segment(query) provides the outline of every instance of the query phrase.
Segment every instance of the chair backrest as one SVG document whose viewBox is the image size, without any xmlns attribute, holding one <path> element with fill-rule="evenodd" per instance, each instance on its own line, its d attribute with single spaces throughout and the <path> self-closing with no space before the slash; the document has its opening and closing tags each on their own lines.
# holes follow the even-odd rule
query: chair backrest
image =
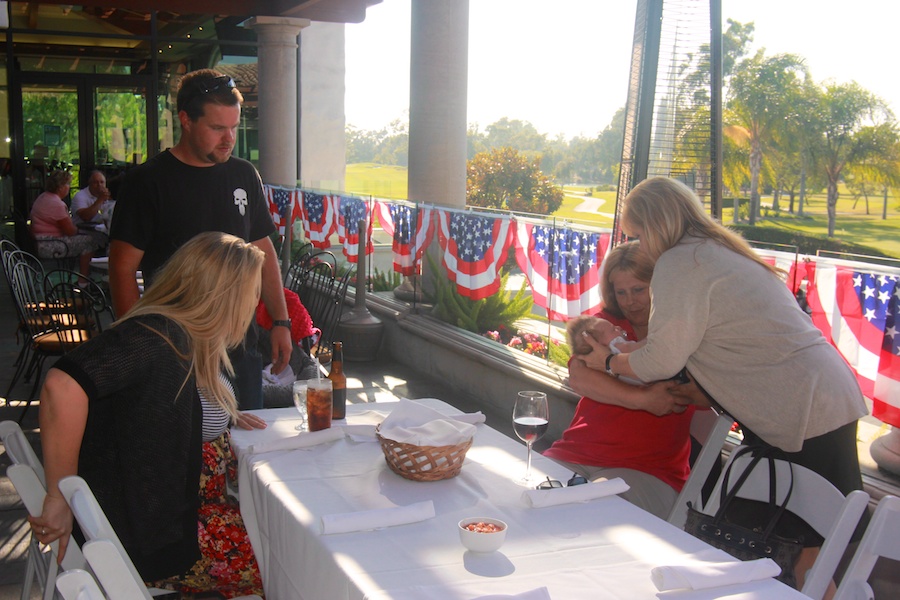
<svg viewBox="0 0 900 600">
<path fill-rule="evenodd" d="M 8 420 L 0 422 L 0 438 L 7 454 L 13 464 L 25 464 L 32 468 L 39 480 L 42 486 L 46 487 L 44 470 L 42 465 L 33 448 L 25 436 L 20 426 L 17 422 Z"/>
<path fill-rule="evenodd" d="M 680 528 L 684 527 L 687 517 L 687 502 L 694 502 L 696 498 L 700 497 L 701 491 L 715 464 L 721 457 L 721 452 L 733 422 L 733 418 L 727 415 L 718 415 L 711 410 L 696 410 L 692 418 L 691 425 L 691 435 L 702 444 L 702 448 L 693 465 L 688 479 L 678 496 L 667 518 L 668 522 Z"/>
<path fill-rule="evenodd" d="M 64 600 L 106 600 L 95 579 L 90 573 L 81 569 L 74 569 L 63 572 L 57 579 L 56 586 Z"/>
<path fill-rule="evenodd" d="M 812 567 L 807 573 L 801 593 L 818 600 L 823 597 L 851 538 L 868 503 L 869 495 L 858 489 L 845 496 L 827 480 L 810 469 L 781 460 L 774 460 L 776 472 L 777 501 L 782 504 L 789 488 L 788 482 L 793 478 L 793 488 L 786 508 L 804 521 L 824 538 L 824 542 Z M 760 460 L 738 492 L 737 497 L 764 502 L 769 501 L 769 465 L 767 460 Z M 719 508 L 721 487 L 730 464 L 734 473 L 729 482 L 735 482 L 738 474 L 744 472 L 752 457 L 745 454 L 738 456 L 733 454 L 726 465 L 707 504 L 702 507 L 702 512 L 713 516 Z M 699 497 L 696 505 L 700 506 Z"/>
<path fill-rule="evenodd" d="M 140 578 L 133 576 L 129 566 L 133 569 L 131 561 L 121 548 L 120 544 L 108 539 L 99 538 L 86 542 L 83 550 L 88 563 L 102 586 L 107 597 L 111 600 L 130 600 L 139 598 L 152 599 L 151 594 Z"/>
<path fill-rule="evenodd" d="M 29 464 L 12 464 L 7 470 L 7 475 L 18 493 L 30 515 L 36 517 L 42 515 L 44 499 L 46 495 L 46 487 Z M 62 563 L 64 569 L 84 568 L 86 564 L 81 550 L 74 539 L 70 539 Z M 55 564 L 58 551 L 58 540 L 51 543 L 52 556 L 51 560 Z"/>
<path fill-rule="evenodd" d="M 89 280 L 79 283 L 80 275 L 76 272 L 63 269 L 57 269 L 47 273 L 43 281 L 45 299 L 55 315 L 69 315 L 69 319 L 61 319 L 60 326 L 57 331 L 61 343 L 67 350 L 99 334 L 114 320 L 110 303 L 102 289 L 96 282 Z"/>
<path fill-rule="evenodd" d="M 4 259 L 4 267 L 7 271 L 7 277 L 11 272 L 12 266 L 17 263 L 22 262 L 28 263 L 43 275 L 44 271 L 44 267 L 40 258 L 33 254 L 24 250 L 16 249 L 5 254 Z"/>
<path fill-rule="evenodd" d="M 900 562 L 900 497 L 889 495 L 880 500 L 862 539 L 842 579 L 834 600 L 874 599 L 874 593 L 867 581 L 879 557 L 883 557 Z"/>
<path fill-rule="evenodd" d="M 118 568 L 131 576 L 134 582 L 142 582 L 141 577 L 120 541 L 87 483 L 79 476 L 70 476 L 62 479 L 59 483 L 59 488 L 70 507 L 86 539 L 85 552 L 87 557 L 87 543 L 96 540 L 105 540 L 114 545 L 122 561 L 115 563 Z M 113 597 L 107 587 L 107 582 L 92 561 L 91 566 L 110 598 L 134 598 L 134 595 Z M 152 597 L 142 584 L 144 598 L 148 600 Z M 109 584 L 113 589 L 117 589 L 115 580 L 110 580 Z M 102 561 L 107 555 L 98 553 Z M 101 570 L 107 572 L 104 565 Z"/>
<path fill-rule="evenodd" d="M 44 271 L 25 261 L 11 263 L 10 284 L 19 314 L 26 332 L 33 338 L 43 333 L 54 331 L 52 319 L 48 315 L 44 302 L 43 281 Z"/>
<path fill-rule="evenodd" d="M 316 356 L 323 352 L 331 352 L 332 342 L 336 339 L 337 329 L 343 314 L 348 286 L 356 271 L 355 267 L 351 267 L 340 278 L 333 281 L 333 288 L 327 298 L 326 310 L 318 326 L 321 330 L 321 335 L 318 341 Z"/>
<path fill-rule="evenodd" d="M 20 250 L 17 244 L 12 240 L 5 237 L 0 237 L 0 258 L 3 262 L 3 268 L 6 269 L 6 259 L 11 252 Z"/>
</svg>

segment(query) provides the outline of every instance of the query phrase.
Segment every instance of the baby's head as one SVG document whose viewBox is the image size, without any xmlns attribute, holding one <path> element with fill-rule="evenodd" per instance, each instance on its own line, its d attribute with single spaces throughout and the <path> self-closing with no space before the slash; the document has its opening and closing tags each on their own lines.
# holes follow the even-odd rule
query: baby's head
<svg viewBox="0 0 900 600">
<path fill-rule="evenodd" d="M 583 339 L 585 334 L 589 335 L 600 344 L 607 345 L 615 338 L 624 334 L 624 330 L 605 319 L 588 315 L 582 315 L 567 322 L 567 336 L 569 345 L 572 350 L 573 355 L 581 355 L 591 353 L 592 347 Z"/>
</svg>

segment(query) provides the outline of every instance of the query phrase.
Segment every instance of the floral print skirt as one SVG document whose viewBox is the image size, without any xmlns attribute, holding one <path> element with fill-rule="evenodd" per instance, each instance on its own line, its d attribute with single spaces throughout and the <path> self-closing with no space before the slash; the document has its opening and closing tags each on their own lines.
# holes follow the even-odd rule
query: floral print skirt
<svg viewBox="0 0 900 600">
<path fill-rule="evenodd" d="M 230 444 L 230 433 L 226 430 L 218 439 L 203 444 L 203 463 L 200 482 L 200 497 L 201 503 L 198 522 L 198 537 L 202 556 L 184 576 L 151 583 L 152 587 L 181 591 L 183 598 L 201 597 L 226 598 L 254 594 L 263 597 L 263 588 L 257 563 L 237 504 L 227 493 L 226 480 L 236 481 L 237 466 Z M 214 595 L 208 595 L 209 591 L 219 593 Z"/>
</svg>

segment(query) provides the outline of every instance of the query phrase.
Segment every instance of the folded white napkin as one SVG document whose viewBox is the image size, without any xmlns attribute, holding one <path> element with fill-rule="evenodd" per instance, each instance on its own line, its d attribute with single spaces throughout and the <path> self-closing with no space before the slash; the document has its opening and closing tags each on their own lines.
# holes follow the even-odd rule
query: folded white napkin
<svg viewBox="0 0 900 600">
<path fill-rule="evenodd" d="M 464 413 L 456 415 L 451 415 L 449 418 L 465 423 L 467 423 L 475 425 L 485 423 L 486 419 L 485 415 L 480 411 L 472 413 Z"/>
<path fill-rule="evenodd" d="M 282 372 L 276 375 L 271 372 L 272 364 L 268 364 L 263 370 L 262 375 L 262 381 L 264 386 L 269 385 L 288 385 L 292 383 L 297 379 L 290 365 L 286 366 Z"/>
<path fill-rule="evenodd" d="M 474 600 L 552 600 L 546 587 L 541 587 L 516 594 L 495 594 L 483 596 L 473 599 Z"/>
<path fill-rule="evenodd" d="M 549 507 L 563 504 L 584 502 L 628 491 L 629 487 L 621 478 L 614 478 L 610 480 L 601 479 L 586 484 L 557 488 L 528 490 L 524 492 L 525 501 L 533 508 Z"/>
<path fill-rule="evenodd" d="M 686 565 L 662 566 L 651 569 L 651 579 L 659 591 L 666 591 L 680 589 L 702 590 L 710 588 L 761 580 L 777 576 L 781 573 L 781 568 L 772 560 L 767 558 L 749 561 L 740 561 L 697 563 Z"/>
<path fill-rule="evenodd" d="M 412 523 L 426 520 L 435 517 L 433 501 L 429 500 L 405 506 L 346 513 L 322 515 L 323 534 L 334 534 L 369 530 Z"/>
<path fill-rule="evenodd" d="M 356 442 L 376 442 L 377 440 L 375 430 L 376 426 L 369 424 L 343 424 L 332 427 L 339 427 L 343 429 L 346 435 Z"/>
<path fill-rule="evenodd" d="M 259 443 L 248 446 L 245 452 L 247 454 L 258 454 L 268 452 L 298 449 L 306 448 L 334 441 L 344 437 L 344 430 L 338 427 L 334 427 L 328 429 L 312 432 L 301 432 L 295 435 L 288 437 Z"/>
<path fill-rule="evenodd" d="M 384 437 L 398 442 L 421 446 L 442 446 L 458 444 L 473 437 L 476 431 L 475 426 L 449 417 L 431 408 L 411 400 L 401 399 L 396 407 L 385 419 L 380 428 L 380 434 Z"/>
</svg>

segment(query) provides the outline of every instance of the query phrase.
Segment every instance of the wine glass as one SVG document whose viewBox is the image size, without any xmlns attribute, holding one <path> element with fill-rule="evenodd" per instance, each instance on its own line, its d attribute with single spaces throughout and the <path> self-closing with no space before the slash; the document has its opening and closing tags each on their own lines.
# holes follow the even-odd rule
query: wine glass
<svg viewBox="0 0 900 600">
<path fill-rule="evenodd" d="M 527 447 L 526 472 L 523 478 L 519 479 L 518 483 L 531 487 L 536 483 L 531 474 L 531 456 L 533 443 L 544 435 L 548 429 L 549 419 L 549 411 L 546 393 L 535 391 L 519 391 L 513 413 L 513 427 L 516 435 L 526 443 Z"/>
<path fill-rule="evenodd" d="M 307 405 L 306 401 L 307 391 L 307 381 L 304 380 L 300 381 L 299 380 L 292 383 L 292 395 L 295 406 L 300 414 L 301 420 L 300 424 L 295 427 L 296 430 L 301 431 L 307 431 Z"/>
</svg>

